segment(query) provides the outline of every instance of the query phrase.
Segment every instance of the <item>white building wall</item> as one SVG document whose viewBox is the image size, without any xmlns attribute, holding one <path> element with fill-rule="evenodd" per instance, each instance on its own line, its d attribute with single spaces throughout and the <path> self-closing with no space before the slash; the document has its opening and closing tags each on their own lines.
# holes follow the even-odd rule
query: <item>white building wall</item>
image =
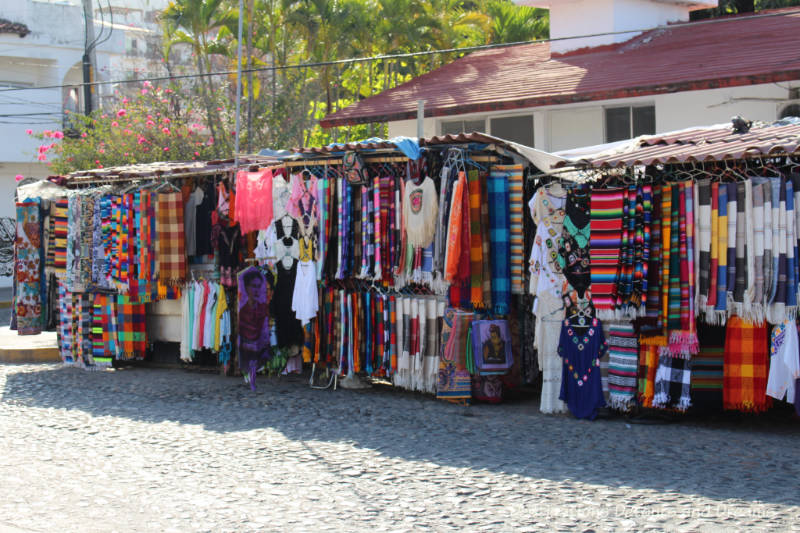
<svg viewBox="0 0 800 533">
<path fill-rule="evenodd" d="M 516 114 L 534 114 L 534 148 L 550 151 L 556 151 L 605 143 L 604 107 L 629 105 L 654 105 L 656 116 L 656 133 L 729 122 L 732 116 L 739 115 L 749 120 L 772 122 L 778 118 L 780 109 L 788 103 L 790 88 L 800 88 L 800 80 L 789 82 L 684 92 L 556 106 L 546 106 L 516 110 Z M 441 121 L 483 118 L 508 115 L 507 111 L 502 113 L 457 115 L 425 119 L 425 137 L 441 134 Z M 399 135 L 416 136 L 416 120 L 388 122 L 389 137 Z M 487 133 L 492 134 L 487 120 Z"/>
</svg>

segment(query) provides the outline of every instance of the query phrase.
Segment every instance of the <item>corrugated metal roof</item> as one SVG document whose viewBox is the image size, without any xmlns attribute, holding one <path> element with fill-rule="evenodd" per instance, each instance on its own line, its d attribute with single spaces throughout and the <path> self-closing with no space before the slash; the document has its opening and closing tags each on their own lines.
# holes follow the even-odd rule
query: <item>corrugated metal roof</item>
<svg viewBox="0 0 800 533">
<path fill-rule="evenodd" d="M 417 100 L 425 100 L 425 116 L 438 116 L 580 102 L 701 89 L 746 85 L 800 79 L 800 9 L 792 8 L 771 12 L 771 16 L 736 16 L 652 30 L 618 45 L 586 49 L 551 58 L 549 43 L 540 43 L 477 51 L 399 86 L 351 105 L 324 118 L 320 123 L 325 127 L 416 118 Z"/>
<path fill-rule="evenodd" d="M 800 155 L 800 125 L 753 127 L 746 133 L 734 133 L 731 127 L 720 128 L 716 130 L 700 129 L 650 136 L 639 139 L 632 148 L 619 153 L 577 160 L 572 162 L 575 166 L 602 168 L 630 167 L 640 165 L 645 165 L 719 161 L 776 155 Z M 561 162 L 558 167 L 569 166 Z"/>
</svg>

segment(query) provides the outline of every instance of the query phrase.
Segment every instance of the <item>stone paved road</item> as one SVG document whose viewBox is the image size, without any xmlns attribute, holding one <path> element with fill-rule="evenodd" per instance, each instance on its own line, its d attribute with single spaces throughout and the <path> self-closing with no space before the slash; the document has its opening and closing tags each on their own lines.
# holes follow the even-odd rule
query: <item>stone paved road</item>
<svg viewBox="0 0 800 533">
<path fill-rule="evenodd" d="M 0 531 L 160 531 L 367 530 L 384 531 L 651 530 L 663 529 L 680 531 L 750 529 L 769 531 L 800 529 L 800 430 L 796 421 L 698 422 L 664 425 L 630 425 L 619 419 L 590 422 L 539 415 L 533 403 L 464 407 L 439 403 L 427 397 L 388 390 L 352 391 L 312 391 L 298 378 L 260 379 L 260 390 L 253 394 L 236 379 L 176 370 L 128 369 L 96 374 L 52 365 L 23 366 L 0 365 Z"/>
</svg>

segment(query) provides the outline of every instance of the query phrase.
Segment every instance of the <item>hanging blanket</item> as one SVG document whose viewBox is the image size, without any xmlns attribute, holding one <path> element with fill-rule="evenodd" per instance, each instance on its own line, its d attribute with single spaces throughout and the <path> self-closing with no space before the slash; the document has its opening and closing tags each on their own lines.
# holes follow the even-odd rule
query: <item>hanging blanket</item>
<svg viewBox="0 0 800 533">
<path fill-rule="evenodd" d="M 157 218 L 157 240 L 158 246 L 159 278 L 163 284 L 176 285 L 186 280 L 186 268 L 185 237 L 183 217 L 184 210 L 181 192 L 162 192 L 158 194 L 156 206 Z"/>
<path fill-rule="evenodd" d="M 718 410 L 722 409 L 723 373 L 723 365 L 726 327 L 705 325 L 701 323 L 698 328 L 698 335 L 700 343 L 700 350 L 692 359 L 691 397 L 693 406 L 701 409 Z"/>
<path fill-rule="evenodd" d="M 773 265 L 772 270 L 773 284 L 767 312 L 767 319 L 772 323 L 777 323 L 782 321 L 786 313 L 787 271 L 787 238 L 786 185 L 783 178 L 770 178 L 772 183 L 773 217 Z"/>
<path fill-rule="evenodd" d="M 736 259 L 737 237 L 738 204 L 737 195 L 737 183 L 727 183 L 727 224 L 728 228 L 727 235 L 727 283 L 728 304 L 727 308 L 729 316 L 734 311 L 732 304 L 736 280 Z"/>
<path fill-rule="evenodd" d="M 92 352 L 95 365 L 99 367 L 111 367 L 115 352 L 115 340 L 112 336 L 112 322 L 111 318 L 113 311 L 112 302 L 113 296 L 107 294 L 98 293 L 94 294 L 93 309 L 92 332 Z"/>
<path fill-rule="evenodd" d="M 635 402 L 637 386 L 638 342 L 633 326 L 626 324 L 610 326 L 608 338 L 609 350 L 609 357 L 608 382 L 610 407 L 621 410 L 628 410 Z"/>
<path fill-rule="evenodd" d="M 644 339 L 640 339 L 638 382 L 638 392 L 640 401 L 643 407 L 652 407 L 653 400 L 655 392 L 655 377 L 658 365 L 658 359 L 659 347 L 654 345 L 648 345 L 644 343 Z"/>
<path fill-rule="evenodd" d="M 478 170 L 471 170 L 468 175 L 469 195 L 469 204 L 470 236 L 471 240 L 470 245 L 470 297 L 471 303 L 475 306 L 480 306 L 483 302 L 483 260 L 484 262 L 482 237 L 483 233 L 481 225 L 481 208 L 482 204 L 481 189 L 481 183 Z"/>
<path fill-rule="evenodd" d="M 58 279 L 58 303 L 59 319 L 57 331 L 57 342 L 61 358 L 65 365 L 71 365 L 75 364 L 74 346 L 72 335 L 72 294 L 68 291 L 65 281 Z"/>
<path fill-rule="evenodd" d="M 661 310 L 662 262 L 662 232 L 661 227 L 662 211 L 662 197 L 661 186 L 656 186 L 653 191 L 653 198 L 650 243 L 650 249 L 647 276 L 647 291 L 645 311 L 647 319 L 650 324 L 648 333 L 661 332 L 659 318 Z"/>
<path fill-rule="evenodd" d="M 510 255 L 509 202 L 508 173 L 493 168 L 487 181 L 489 212 L 489 226 L 490 230 L 492 301 L 494 312 L 501 315 L 507 314 L 510 309 L 510 266 L 509 261 Z"/>
<path fill-rule="evenodd" d="M 448 308 L 444 315 L 441 338 L 442 346 L 438 375 L 437 398 L 460 403 L 471 400 L 471 377 L 466 367 L 466 355 L 468 335 L 473 318 L 473 314 Z"/>
<path fill-rule="evenodd" d="M 146 354 L 147 343 L 145 303 L 132 303 L 129 296 L 117 295 L 116 308 L 117 339 L 121 359 L 143 359 Z"/>
<path fill-rule="evenodd" d="M 492 172 L 503 172 L 507 173 L 508 194 L 509 240 L 509 257 L 511 290 L 512 294 L 522 294 L 524 290 L 524 247 L 523 224 L 523 170 L 522 165 L 496 165 L 492 167 Z"/>
<path fill-rule="evenodd" d="M 683 412 L 691 406 L 690 390 L 691 386 L 691 362 L 687 359 L 672 357 L 663 353 L 659 358 L 658 368 L 655 379 L 655 395 L 653 401 L 653 407 L 666 408 L 673 408 Z"/>
<path fill-rule="evenodd" d="M 35 335 L 42 332 L 42 224 L 39 197 L 16 204 L 16 259 L 15 263 L 16 281 L 16 293 L 15 298 L 18 335 Z"/>
<path fill-rule="evenodd" d="M 591 286 L 592 301 L 597 312 L 597 316 L 602 320 L 613 319 L 615 315 L 613 294 L 616 281 L 617 267 L 620 260 L 620 251 L 623 219 L 624 189 L 591 189 L 590 254 Z"/>
<path fill-rule="evenodd" d="M 766 324 L 756 325 L 746 322 L 735 315 L 728 320 L 724 353 L 723 408 L 748 412 L 763 412 L 771 405 L 771 400 L 766 394 L 769 355 L 768 350 L 768 329 Z"/>
</svg>

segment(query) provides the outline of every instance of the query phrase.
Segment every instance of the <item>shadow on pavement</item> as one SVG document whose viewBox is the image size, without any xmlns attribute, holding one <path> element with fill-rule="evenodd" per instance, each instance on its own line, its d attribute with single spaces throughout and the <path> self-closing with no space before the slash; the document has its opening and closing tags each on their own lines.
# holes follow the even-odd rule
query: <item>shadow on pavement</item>
<svg viewBox="0 0 800 533">
<path fill-rule="evenodd" d="M 258 390 L 254 393 L 238 379 L 178 370 L 126 369 L 109 372 L 93 372 L 49 365 L 8 370 L 1 401 L 39 408 L 80 410 L 97 417 L 121 417 L 145 423 L 170 421 L 201 426 L 212 432 L 237 432 L 271 428 L 296 441 L 346 442 L 378 451 L 385 457 L 429 462 L 438 465 L 517 474 L 530 484 L 540 479 L 695 494 L 721 500 L 734 499 L 800 505 L 800 495 L 794 490 L 800 471 L 800 425 L 788 414 L 782 412 L 764 416 L 722 415 L 712 419 L 692 417 L 678 423 L 654 425 L 629 424 L 621 418 L 589 422 L 562 416 L 539 415 L 535 401 L 465 407 L 435 401 L 428 396 L 381 388 L 362 391 L 309 389 L 306 379 L 298 376 L 274 378 L 258 377 Z"/>
</svg>

